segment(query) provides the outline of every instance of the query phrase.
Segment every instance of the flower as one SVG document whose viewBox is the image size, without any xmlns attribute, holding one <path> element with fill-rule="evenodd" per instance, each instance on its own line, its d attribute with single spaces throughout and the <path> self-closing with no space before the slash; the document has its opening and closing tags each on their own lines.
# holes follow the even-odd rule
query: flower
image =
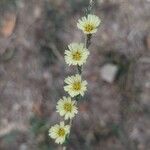
<svg viewBox="0 0 150 150">
<path fill-rule="evenodd" d="M 100 25 L 101 21 L 96 15 L 88 14 L 87 17 L 82 17 L 82 18 L 78 20 L 77 27 L 82 30 L 85 34 L 92 34 L 97 32 L 97 27 Z"/>
<path fill-rule="evenodd" d="M 70 126 L 69 125 L 65 125 L 64 122 L 60 122 L 60 124 L 57 124 L 53 126 L 49 129 L 49 136 L 53 139 L 55 139 L 55 142 L 59 144 L 63 144 L 66 138 L 66 135 L 69 134 L 70 130 Z"/>
<path fill-rule="evenodd" d="M 77 112 L 77 108 L 75 102 L 76 101 L 71 100 L 71 98 L 69 97 L 63 97 L 63 98 L 59 100 L 56 107 L 57 111 L 60 115 L 60 116 L 64 116 L 65 118 L 65 120 L 73 118 L 78 111 Z"/>
<path fill-rule="evenodd" d="M 84 49 L 84 44 L 82 43 L 73 43 L 69 45 L 68 46 L 69 50 L 65 50 L 65 60 L 68 65 L 79 65 L 79 66 L 83 65 L 86 61 L 87 58 L 89 54 L 89 52 L 85 47 Z"/>
<path fill-rule="evenodd" d="M 86 91 L 87 87 L 86 89 L 87 82 L 86 81 L 82 81 L 81 76 L 78 74 L 74 75 L 76 76 L 71 76 L 66 78 L 64 82 L 69 85 L 64 86 L 64 90 L 68 92 L 72 98 L 73 97 L 79 95 L 79 94 L 83 96 L 85 91 Z"/>
</svg>

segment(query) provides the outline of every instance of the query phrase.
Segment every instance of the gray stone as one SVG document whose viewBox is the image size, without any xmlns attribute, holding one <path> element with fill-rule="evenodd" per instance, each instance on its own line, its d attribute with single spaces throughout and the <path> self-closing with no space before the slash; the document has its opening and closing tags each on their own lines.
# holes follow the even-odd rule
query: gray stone
<svg viewBox="0 0 150 150">
<path fill-rule="evenodd" d="M 118 66 L 113 64 L 106 64 L 101 68 L 100 72 L 101 78 L 105 81 L 111 83 L 115 80 L 116 75 L 118 71 Z"/>
</svg>

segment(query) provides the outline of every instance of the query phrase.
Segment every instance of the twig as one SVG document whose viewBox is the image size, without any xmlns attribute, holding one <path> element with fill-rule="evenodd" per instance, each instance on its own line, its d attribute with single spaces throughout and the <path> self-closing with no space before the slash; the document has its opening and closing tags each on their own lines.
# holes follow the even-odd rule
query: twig
<svg viewBox="0 0 150 150">
<path fill-rule="evenodd" d="M 57 49 L 55 45 L 52 43 L 51 42 L 48 46 L 52 51 L 53 53 L 58 59 L 62 64 L 64 64 L 64 60 L 61 54 Z"/>
<path fill-rule="evenodd" d="M 135 94 L 136 93 L 131 93 L 134 91 L 131 89 L 135 88 L 133 87 L 134 85 L 134 81 L 132 82 L 132 86 L 131 84 L 131 80 L 134 80 L 132 76 L 131 78 L 131 73 L 135 74 L 133 73 L 135 72 L 131 72 L 134 70 L 135 66 L 132 64 L 130 64 L 128 71 L 126 75 L 122 80 L 123 80 L 122 83 L 122 87 L 120 89 L 121 94 L 122 98 L 120 102 L 120 138 L 122 143 L 125 147 L 128 150 L 137 150 L 136 146 L 131 140 L 130 142 L 129 136 L 125 127 L 125 125 L 127 121 L 128 111 L 128 107 L 130 106 L 131 100 L 135 99 L 135 98 L 131 96 Z M 130 92 L 130 93 L 127 92 L 131 91 Z"/>
</svg>

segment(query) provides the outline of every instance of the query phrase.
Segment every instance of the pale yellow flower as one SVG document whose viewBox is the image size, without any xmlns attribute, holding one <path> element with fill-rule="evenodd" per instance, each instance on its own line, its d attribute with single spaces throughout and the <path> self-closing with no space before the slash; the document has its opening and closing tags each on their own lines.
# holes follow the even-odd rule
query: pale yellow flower
<svg viewBox="0 0 150 150">
<path fill-rule="evenodd" d="M 55 142 L 59 144 L 63 144 L 65 141 L 67 135 L 69 134 L 70 130 L 70 126 L 69 125 L 65 125 L 64 122 L 60 122 L 60 124 L 57 124 L 53 126 L 49 129 L 49 136 L 53 139 L 55 139 Z"/>
<path fill-rule="evenodd" d="M 60 116 L 64 116 L 65 120 L 70 119 L 72 119 L 75 115 L 76 113 L 77 115 L 78 110 L 77 112 L 77 107 L 74 100 L 73 100 L 69 97 L 63 97 L 63 98 L 59 100 L 56 107 L 57 111 L 60 115 Z"/>
<path fill-rule="evenodd" d="M 78 20 L 77 27 L 82 30 L 85 34 L 92 34 L 97 32 L 97 27 L 100 25 L 101 21 L 98 16 L 92 15 L 93 14 L 88 14 L 87 17 L 82 17 L 82 18 Z"/>
<path fill-rule="evenodd" d="M 70 50 L 65 50 L 65 60 L 68 65 L 79 65 L 79 66 L 83 65 L 86 61 L 87 58 L 89 54 L 89 51 L 85 48 L 83 43 L 73 43 L 69 45 L 68 44 L 68 49 Z"/>
<path fill-rule="evenodd" d="M 82 95 L 83 97 L 85 90 L 86 92 L 87 87 L 85 86 L 87 86 L 87 82 L 86 81 L 82 81 L 81 76 L 78 74 L 74 75 L 76 76 L 71 76 L 66 78 L 64 82 L 68 85 L 64 86 L 64 90 L 68 92 L 72 98 L 73 97 L 78 95 Z"/>
</svg>

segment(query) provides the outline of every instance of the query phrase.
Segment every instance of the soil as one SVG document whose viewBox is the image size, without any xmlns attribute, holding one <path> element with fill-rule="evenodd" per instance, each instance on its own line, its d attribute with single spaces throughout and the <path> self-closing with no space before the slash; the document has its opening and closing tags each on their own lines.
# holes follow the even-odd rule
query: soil
<svg viewBox="0 0 150 150">
<path fill-rule="evenodd" d="M 85 9 L 88 4 L 86 0 L 76 0 L 78 1 L 69 0 L 65 1 L 61 0 L 29 0 L 16 0 L 13 2 L 10 0 L 0 2 L 0 41 L 0 150 L 51 150 L 62 149 L 52 141 L 47 135 L 47 128 L 63 119 L 55 112 L 55 107 L 57 102 L 60 97 L 66 94 L 63 89 L 64 79 L 67 76 L 75 73 L 76 68 L 67 66 L 64 61 L 63 56 L 64 51 L 69 43 L 73 41 L 78 42 L 84 41 L 84 35 L 76 28 L 76 23 L 79 18 L 85 14 Z M 90 47 L 90 56 L 87 63 L 84 67 L 83 76 L 88 82 L 88 91 L 82 101 L 79 102 L 79 113 L 74 120 L 70 140 L 68 146 L 70 150 L 149 150 L 150 146 L 150 62 L 150 0 L 96 0 L 92 11 L 101 18 L 102 23 L 97 33 L 93 35 Z M 120 73 L 112 83 L 105 82 L 101 76 L 100 71 L 102 66 L 108 63 L 112 63 L 118 66 Z M 44 122 L 40 125 L 39 120 Z M 44 131 L 40 128 L 44 126 Z M 30 121 L 34 118 L 37 120 Z"/>
</svg>

